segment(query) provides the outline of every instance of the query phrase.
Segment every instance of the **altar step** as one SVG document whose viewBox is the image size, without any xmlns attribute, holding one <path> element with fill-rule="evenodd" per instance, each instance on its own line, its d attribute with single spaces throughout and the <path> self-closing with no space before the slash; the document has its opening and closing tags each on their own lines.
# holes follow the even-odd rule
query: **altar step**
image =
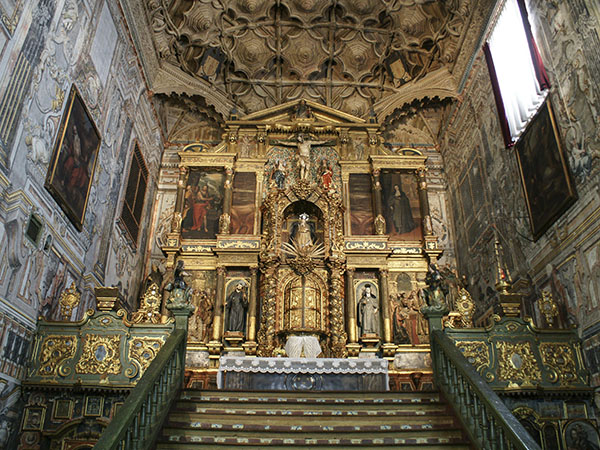
<svg viewBox="0 0 600 450">
<path fill-rule="evenodd" d="M 386 448 L 464 450 L 471 448 L 458 422 L 436 392 L 385 393 L 269 392 L 200 391 L 185 390 L 171 410 L 157 442 L 157 450 L 169 449 L 178 450 L 208 448 L 220 449 L 244 447 L 255 448 L 286 449 L 298 447 L 307 449 L 344 448 Z"/>
</svg>

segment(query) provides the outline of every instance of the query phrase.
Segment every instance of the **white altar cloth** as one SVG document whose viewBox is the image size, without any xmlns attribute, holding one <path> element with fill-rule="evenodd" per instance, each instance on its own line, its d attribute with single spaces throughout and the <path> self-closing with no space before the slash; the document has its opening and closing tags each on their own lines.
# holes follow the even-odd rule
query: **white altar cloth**
<svg viewBox="0 0 600 450">
<path fill-rule="evenodd" d="M 271 357 L 225 356 L 221 356 L 217 378 L 217 385 L 219 389 L 223 389 L 223 374 L 229 371 L 236 372 L 294 374 L 298 373 L 311 374 L 357 374 L 368 375 L 372 374 L 385 375 L 385 385 L 389 391 L 388 361 L 384 359 L 373 358 L 357 359 L 327 358 L 305 358 Z"/>
</svg>

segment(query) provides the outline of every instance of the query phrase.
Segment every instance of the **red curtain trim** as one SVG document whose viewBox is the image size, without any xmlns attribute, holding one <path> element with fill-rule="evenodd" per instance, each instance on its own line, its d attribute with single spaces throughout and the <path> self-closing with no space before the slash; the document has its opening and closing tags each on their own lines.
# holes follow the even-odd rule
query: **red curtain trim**
<svg viewBox="0 0 600 450">
<path fill-rule="evenodd" d="M 508 148 L 512 147 L 515 143 L 512 139 L 502 97 L 494 64 L 489 45 L 486 41 L 483 47 L 484 52 L 488 68 L 498 114 L 502 133 L 505 145 Z"/>
</svg>

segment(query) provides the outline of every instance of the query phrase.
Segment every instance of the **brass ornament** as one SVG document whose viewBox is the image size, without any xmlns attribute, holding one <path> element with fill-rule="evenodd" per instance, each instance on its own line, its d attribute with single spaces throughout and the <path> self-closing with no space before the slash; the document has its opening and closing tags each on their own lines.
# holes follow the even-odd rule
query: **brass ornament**
<svg viewBox="0 0 600 450">
<path fill-rule="evenodd" d="M 69 336 L 49 335 L 43 340 L 40 355 L 40 365 L 38 371 L 38 375 L 43 376 L 52 376 L 56 375 L 65 376 L 69 375 L 71 369 L 63 367 L 63 363 L 74 357 L 77 347 L 77 342 L 74 336 Z"/>
<path fill-rule="evenodd" d="M 504 341 L 495 342 L 498 353 L 498 381 L 508 381 L 512 382 L 521 381 L 523 385 L 533 386 L 533 383 L 541 381 L 541 372 L 531 346 L 531 342 L 519 342 L 515 343 Z"/>
<path fill-rule="evenodd" d="M 152 338 L 144 337 L 142 338 L 135 338 L 129 341 L 128 346 L 128 359 L 136 363 L 140 370 L 136 370 L 128 369 L 125 371 L 125 375 L 131 378 L 135 377 L 139 373 L 140 378 L 156 356 L 164 343 L 164 338 Z"/>
<path fill-rule="evenodd" d="M 71 286 L 62 293 L 60 297 L 59 302 L 61 309 L 61 314 L 62 320 L 66 321 L 70 320 L 72 313 L 73 309 L 79 305 L 81 296 L 76 287 L 75 282 L 72 282 Z"/>
<path fill-rule="evenodd" d="M 553 383 L 559 382 L 560 386 L 567 386 L 577 381 L 577 373 L 575 361 L 572 348 L 568 344 L 562 343 L 540 343 L 539 348 L 543 364 L 548 367 L 550 374 L 550 381 Z"/>
<path fill-rule="evenodd" d="M 106 336 L 87 334 L 84 338 L 83 349 L 82 354 L 76 366 L 76 372 L 84 374 L 120 374 L 122 369 L 120 358 L 120 348 L 121 335 Z"/>
<path fill-rule="evenodd" d="M 538 299 L 538 304 L 540 311 L 544 317 L 548 325 L 552 327 L 556 318 L 558 317 L 558 308 L 556 303 L 552 295 L 549 291 L 545 290 L 542 293 L 542 298 Z"/>
<path fill-rule="evenodd" d="M 132 316 L 131 322 L 136 324 L 145 323 L 150 323 L 157 324 L 161 322 L 161 314 L 160 309 L 162 296 L 159 287 L 156 283 L 152 283 L 145 292 L 141 300 L 140 307 Z"/>
</svg>

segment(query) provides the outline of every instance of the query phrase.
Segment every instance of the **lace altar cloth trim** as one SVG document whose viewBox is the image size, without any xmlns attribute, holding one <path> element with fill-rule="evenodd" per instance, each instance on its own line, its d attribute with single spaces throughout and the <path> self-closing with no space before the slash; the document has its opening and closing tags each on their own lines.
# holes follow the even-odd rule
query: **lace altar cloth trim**
<svg viewBox="0 0 600 450">
<path fill-rule="evenodd" d="M 388 374 L 388 361 L 384 359 L 377 359 L 373 358 L 365 359 L 312 358 L 265 357 L 247 357 L 221 356 L 218 377 L 218 387 L 222 389 L 222 379 L 223 373 L 228 371 L 254 373 L 271 373 L 292 374 L 296 373 L 313 374 L 384 374 L 387 382 Z"/>
</svg>

